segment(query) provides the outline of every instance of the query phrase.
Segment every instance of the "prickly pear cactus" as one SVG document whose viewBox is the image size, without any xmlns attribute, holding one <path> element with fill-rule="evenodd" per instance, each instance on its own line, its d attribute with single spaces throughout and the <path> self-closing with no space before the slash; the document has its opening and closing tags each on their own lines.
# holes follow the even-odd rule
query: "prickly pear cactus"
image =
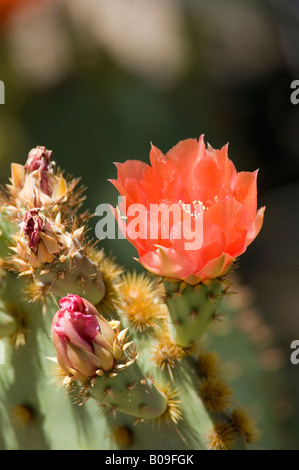
<svg viewBox="0 0 299 470">
<path fill-rule="evenodd" d="M 183 256 L 176 257 L 167 240 L 166 247 L 155 241 L 151 260 L 141 243 L 137 247 L 141 262 L 152 274 L 126 273 L 87 237 L 88 214 L 80 212 L 83 195 L 77 179 L 66 177 L 51 159 L 51 152 L 40 146 L 31 150 L 25 165 L 13 164 L 10 184 L 1 190 L 0 227 L 1 282 L 0 299 L 0 335 L 5 352 L 4 364 L 0 365 L 0 448 L 5 449 L 224 449 L 245 448 L 256 439 L 256 431 L 246 410 L 234 404 L 233 393 L 222 377 L 220 359 L 202 346 L 201 339 L 210 325 L 218 320 L 221 303 L 230 290 L 230 275 L 236 256 L 253 240 L 261 225 L 261 213 L 256 214 L 255 179 L 246 173 L 236 176 L 229 160 L 218 151 L 203 153 L 203 139 L 198 144 L 205 167 L 210 164 L 218 185 L 224 200 L 235 198 L 239 204 L 238 209 L 227 205 L 225 223 L 230 226 L 225 231 L 227 253 L 212 257 L 213 245 L 218 243 L 216 212 L 209 233 L 211 238 L 203 255 L 206 263 L 200 272 L 189 272 L 190 260 Z M 137 175 L 126 174 L 131 183 L 126 184 L 121 168 L 118 181 L 113 183 L 132 200 L 131 189 L 136 194 Z M 164 163 L 162 175 L 168 160 L 153 148 L 152 166 Z M 236 224 L 244 226 L 245 220 L 249 228 L 242 232 L 243 246 L 235 235 L 240 232 Z M 134 161 L 134 171 L 141 171 L 141 162 Z M 153 182 L 167 186 L 167 174 L 163 180 Z M 176 157 L 183 152 L 181 147 Z"/>
</svg>

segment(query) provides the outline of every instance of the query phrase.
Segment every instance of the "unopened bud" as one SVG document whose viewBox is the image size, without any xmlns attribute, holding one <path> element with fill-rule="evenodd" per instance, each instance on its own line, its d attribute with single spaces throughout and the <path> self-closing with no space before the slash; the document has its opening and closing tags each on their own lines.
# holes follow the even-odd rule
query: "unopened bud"
<svg viewBox="0 0 299 470">
<path fill-rule="evenodd" d="M 57 175 L 54 170 L 55 163 L 50 161 L 52 152 L 44 147 L 39 146 L 30 150 L 25 166 L 13 163 L 11 166 L 12 175 L 11 180 L 12 184 L 9 188 L 19 204 L 33 208 L 38 207 L 49 208 L 64 199 L 67 193 L 67 184 L 61 173 Z"/>
<path fill-rule="evenodd" d="M 58 238 L 53 229 L 51 224 L 44 216 L 40 215 L 38 209 L 33 209 L 26 213 L 22 223 L 20 225 L 21 230 L 17 242 L 17 251 L 20 257 L 27 260 L 32 266 L 37 267 L 43 264 L 52 262 L 60 249 Z"/>
<path fill-rule="evenodd" d="M 36 146 L 38 147 L 34 148 L 29 152 L 27 161 L 25 165 L 25 170 L 26 168 L 27 173 L 29 173 L 38 169 L 42 171 L 48 170 L 52 153 L 53 152 L 48 150 L 43 146 Z"/>
<path fill-rule="evenodd" d="M 68 296 L 61 299 L 59 303 L 61 308 L 56 314 L 53 319 L 52 326 L 52 338 L 57 354 L 57 361 L 61 368 L 70 375 L 83 382 L 96 376 L 102 376 L 105 372 L 113 370 L 117 362 L 122 358 L 123 354 L 122 343 L 118 338 L 117 333 L 112 327 L 107 320 L 102 317 L 91 303 L 77 295 L 68 294 Z"/>
</svg>

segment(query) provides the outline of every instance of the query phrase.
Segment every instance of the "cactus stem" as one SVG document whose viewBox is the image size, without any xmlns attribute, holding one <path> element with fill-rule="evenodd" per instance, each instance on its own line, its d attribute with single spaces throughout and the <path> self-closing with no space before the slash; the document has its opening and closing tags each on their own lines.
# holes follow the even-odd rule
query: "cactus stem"
<svg viewBox="0 0 299 470">
<path fill-rule="evenodd" d="M 222 297 L 222 286 L 219 280 L 210 281 L 209 285 L 202 284 L 198 290 L 193 286 L 187 285 L 182 288 L 182 284 L 166 282 L 164 284 L 165 289 L 169 296 L 166 302 L 168 309 L 168 321 L 170 336 L 175 343 L 183 347 L 187 347 L 193 343 L 196 343 L 201 338 L 212 321 L 214 315 Z"/>
<path fill-rule="evenodd" d="M 119 371 L 117 375 L 113 377 L 98 377 L 93 387 L 88 389 L 91 396 L 100 404 L 116 407 L 120 411 L 127 414 L 145 419 L 154 419 L 163 414 L 167 408 L 167 396 L 148 379 L 143 375 L 141 370 L 135 361 L 130 366 L 123 370 Z M 128 391 L 128 383 L 130 389 Z M 135 384 L 134 388 L 132 384 Z M 113 396 L 111 393 L 113 390 Z"/>
</svg>

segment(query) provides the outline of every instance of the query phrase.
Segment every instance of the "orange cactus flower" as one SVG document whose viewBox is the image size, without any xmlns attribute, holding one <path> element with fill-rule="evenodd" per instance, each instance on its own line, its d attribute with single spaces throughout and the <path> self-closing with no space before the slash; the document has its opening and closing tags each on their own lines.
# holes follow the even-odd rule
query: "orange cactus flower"
<svg viewBox="0 0 299 470">
<path fill-rule="evenodd" d="M 137 248 L 140 263 L 151 272 L 164 277 L 183 280 L 192 285 L 224 275 L 237 257 L 244 253 L 248 246 L 256 237 L 262 226 L 265 207 L 257 210 L 257 172 L 238 172 L 228 156 L 228 145 L 217 151 L 210 146 L 206 148 L 203 135 L 198 139 L 189 139 L 181 141 L 165 155 L 157 148 L 152 146 L 150 153 L 151 166 L 140 161 L 132 160 L 117 164 L 118 178 L 111 181 L 118 190 L 123 199 L 120 209 L 127 215 L 127 227 L 132 218 L 129 208 L 134 204 L 145 208 L 144 216 L 138 218 L 139 228 L 139 236 L 133 236 L 132 230 L 126 229 L 126 238 Z M 167 207 L 178 206 L 182 213 L 187 212 L 192 220 L 186 235 L 180 237 L 175 235 L 182 229 L 185 220 L 178 222 L 174 217 L 168 221 L 168 236 L 161 236 L 166 224 L 159 218 L 155 238 L 151 237 L 149 218 L 151 211 L 158 203 Z M 190 239 L 190 231 L 195 228 L 195 222 L 199 217 L 201 222 L 197 229 L 200 233 L 201 243 L 196 249 L 186 248 L 186 239 Z M 119 210 L 113 210 L 120 225 L 125 229 Z M 193 210 L 196 205 L 201 211 Z"/>
</svg>

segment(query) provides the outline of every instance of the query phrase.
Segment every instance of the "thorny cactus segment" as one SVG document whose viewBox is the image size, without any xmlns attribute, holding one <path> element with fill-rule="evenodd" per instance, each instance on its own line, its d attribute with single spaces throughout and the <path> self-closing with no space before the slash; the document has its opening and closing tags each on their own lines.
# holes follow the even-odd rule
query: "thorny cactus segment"
<svg viewBox="0 0 299 470">
<path fill-rule="evenodd" d="M 116 376 L 104 378 L 98 377 L 92 387 L 88 389 L 87 394 L 98 402 L 98 404 L 108 408 L 116 416 L 117 411 L 119 411 L 143 420 L 150 420 L 159 418 L 168 413 L 169 404 L 169 400 L 167 396 L 150 378 L 146 377 L 137 362 L 133 362 L 130 366 L 118 372 Z"/>
<path fill-rule="evenodd" d="M 52 326 L 52 338 L 57 354 L 57 360 L 60 367 L 70 376 L 84 383 L 97 376 L 103 376 L 106 372 L 111 371 L 117 368 L 118 363 L 124 359 L 124 352 L 130 343 L 124 344 L 126 334 L 126 330 L 119 331 L 118 322 L 113 322 L 112 326 L 102 317 L 91 303 L 77 295 L 68 294 L 68 296 L 61 299 L 59 303 L 61 308 L 56 314 L 53 319 Z"/>
<path fill-rule="evenodd" d="M 223 295 L 222 284 L 217 280 L 212 280 L 209 287 L 203 284 L 195 287 L 187 285 L 180 293 L 180 283 L 165 282 L 164 284 L 166 295 L 166 302 L 169 314 L 169 330 L 171 339 L 177 344 L 183 347 L 187 347 L 196 342 L 202 337 L 213 320 Z"/>
</svg>

